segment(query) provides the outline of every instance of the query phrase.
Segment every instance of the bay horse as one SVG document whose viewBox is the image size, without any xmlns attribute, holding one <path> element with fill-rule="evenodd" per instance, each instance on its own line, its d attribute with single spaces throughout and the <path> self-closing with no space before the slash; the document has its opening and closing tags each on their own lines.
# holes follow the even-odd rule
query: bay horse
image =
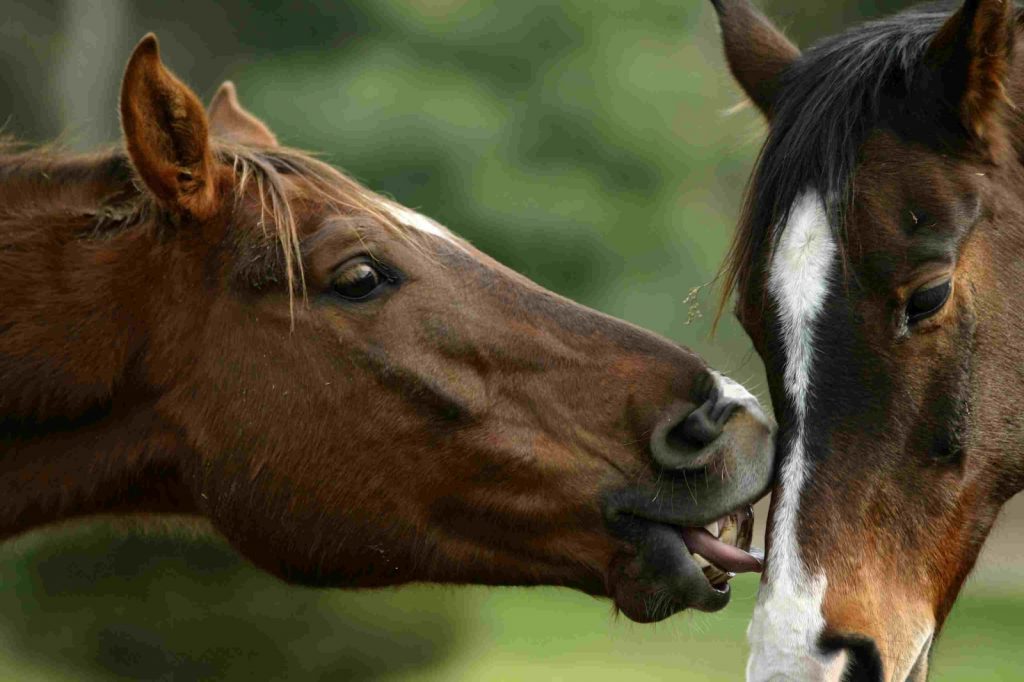
<svg viewBox="0 0 1024 682">
<path fill-rule="evenodd" d="M 958 6 L 928 5 L 851 29 L 801 52 L 746 0 L 714 0 L 731 72 L 770 125 L 752 177 L 741 221 L 724 269 L 725 299 L 736 293 L 736 313 L 765 364 L 779 428 L 779 471 L 769 518 L 768 558 L 749 635 L 749 680 L 922 680 L 927 678 L 930 652 L 1002 504 L 1024 486 L 1024 353 L 1024 324 L 1013 295 L 1024 287 L 1024 117 L 1024 62 L 1019 57 L 1024 13 L 1008 0 L 967 0 Z"/>
<path fill-rule="evenodd" d="M 709 369 L 701 358 L 661 337 L 561 298 L 497 263 L 436 222 L 373 192 L 308 154 L 283 147 L 265 124 L 240 106 L 233 85 L 222 86 L 207 113 L 194 93 L 163 65 L 154 35 L 142 39 L 128 62 L 119 101 L 125 148 L 84 156 L 6 144 L 0 162 L 0 538 L 84 515 L 175 514 L 203 519 L 253 564 L 293 584 L 356 588 L 428 582 L 566 586 L 608 598 L 630 619 L 653 622 L 688 607 L 712 611 L 727 605 L 732 573 L 760 569 L 760 559 L 750 553 L 750 504 L 765 494 L 773 474 L 774 425 L 744 387 Z"/>
</svg>

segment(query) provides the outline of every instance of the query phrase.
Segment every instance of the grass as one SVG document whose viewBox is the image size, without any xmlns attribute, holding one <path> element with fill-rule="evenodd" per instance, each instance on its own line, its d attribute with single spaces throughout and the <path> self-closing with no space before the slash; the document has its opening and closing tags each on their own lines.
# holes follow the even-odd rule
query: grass
<svg viewBox="0 0 1024 682">
<path fill-rule="evenodd" d="M 708 681 L 742 679 L 746 657 L 745 628 L 754 604 L 757 580 L 746 576 L 735 580 L 732 605 L 719 614 L 684 613 L 657 625 L 643 626 L 613 616 L 609 603 L 560 589 L 494 589 L 421 586 L 372 592 L 315 591 L 289 587 L 243 564 L 229 549 L 183 537 L 122 535 L 100 525 L 34 534 L 0 549 L 0 679 L 23 682 L 146 680 L 385 680 L 406 682 L 544 680 L 592 682 L 666 680 Z M 993 582 L 970 583 L 939 642 L 933 666 L 935 680 L 1015 680 L 1024 657 L 1018 645 L 1024 637 L 1024 590 L 996 589 Z"/>
<path fill-rule="evenodd" d="M 696 682 L 743 679 L 746 657 L 745 628 L 753 607 L 755 580 L 742 577 L 735 582 L 734 601 L 726 611 L 715 615 L 683 614 L 656 626 L 640 626 L 608 617 L 608 608 L 567 592 L 541 590 L 528 593 L 509 591 L 478 592 L 480 625 L 473 638 L 440 666 L 393 678 L 404 680 L 554 680 L 592 682 L 631 680 L 683 680 Z M 1019 644 L 1024 634 L 1024 593 L 996 594 L 981 586 L 969 586 L 953 613 L 935 651 L 932 680 L 947 681 L 1018 680 L 1024 656 Z"/>
</svg>

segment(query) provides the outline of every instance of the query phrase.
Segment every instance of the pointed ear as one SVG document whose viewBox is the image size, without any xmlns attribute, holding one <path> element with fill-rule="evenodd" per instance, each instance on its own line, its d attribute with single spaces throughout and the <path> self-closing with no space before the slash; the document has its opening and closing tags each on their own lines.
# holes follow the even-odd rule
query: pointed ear
<svg viewBox="0 0 1024 682">
<path fill-rule="evenodd" d="M 235 85 L 230 81 L 225 81 L 217 91 L 208 109 L 211 131 L 215 137 L 240 144 L 253 146 L 274 147 L 278 146 L 277 138 L 264 123 L 241 106 L 238 100 Z"/>
<path fill-rule="evenodd" d="M 1006 91 L 1006 83 L 1011 61 L 1016 32 L 1014 4 L 1011 0 L 966 0 L 960 9 L 949 18 L 930 43 L 925 61 L 934 68 L 943 97 L 955 110 L 967 131 L 979 140 L 987 141 L 996 125 L 1003 105 L 1013 106 Z"/>
<path fill-rule="evenodd" d="M 174 212 L 189 214 L 199 220 L 208 219 L 219 207 L 206 115 L 201 103 L 193 92 L 164 67 L 160 59 L 157 40 L 153 34 L 147 34 L 137 45 L 128 63 L 122 84 L 120 100 L 121 120 L 126 146 L 133 165 L 144 184 L 163 206 Z"/>
<path fill-rule="evenodd" d="M 746 93 L 767 118 L 771 120 L 771 113 L 779 85 L 779 77 L 784 70 L 799 58 L 800 51 L 752 5 L 749 0 L 711 0 L 718 15 L 727 60 L 732 74 Z"/>
</svg>

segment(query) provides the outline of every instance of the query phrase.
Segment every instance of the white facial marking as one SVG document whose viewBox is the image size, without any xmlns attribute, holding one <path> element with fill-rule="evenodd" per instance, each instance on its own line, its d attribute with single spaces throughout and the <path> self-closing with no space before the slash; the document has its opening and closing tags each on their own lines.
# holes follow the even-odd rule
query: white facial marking
<svg viewBox="0 0 1024 682">
<path fill-rule="evenodd" d="M 725 375 L 718 372 L 712 372 L 714 376 L 718 379 L 718 385 L 724 398 L 735 402 L 743 406 L 756 418 L 762 421 L 767 421 L 760 404 L 757 398 L 741 384 Z"/>
<path fill-rule="evenodd" d="M 845 655 L 822 656 L 818 651 L 817 640 L 825 625 L 821 608 L 827 584 L 824 574 L 809 575 L 802 561 L 796 534 L 800 498 L 807 474 L 807 463 L 804 422 L 810 397 L 810 381 L 814 352 L 814 325 L 826 298 L 836 249 L 822 201 L 817 193 L 808 190 L 796 200 L 770 265 L 768 289 L 779 313 L 785 352 L 785 391 L 795 410 L 795 421 L 781 469 L 780 499 L 776 501 L 767 579 L 760 592 L 748 633 L 751 649 L 746 678 L 751 682 L 786 680 L 815 681 L 840 679 L 845 662 Z"/>
<path fill-rule="evenodd" d="M 752 394 L 740 383 L 721 373 L 715 372 L 715 374 L 720 380 L 723 396 L 726 398 L 741 402 L 748 400 L 756 400 Z"/>
<path fill-rule="evenodd" d="M 769 290 L 779 310 L 786 352 L 785 375 L 786 390 L 794 405 L 802 427 L 807 405 L 811 367 L 813 359 L 813 325 L 828 292 L 828 278 L 836 253 L 836 249 L 821 198 L 812 191 L 799 196 L 793 208 L 771 264 L 769 279 Z"/>
<path fill-rule="evenodd" d="M 397 203 L 384 200 L 382 202 L 383 207 L 395 220 L 401 224 L 424 233 L 449 241 L 454 242 L 456 238 L 449 230 L 432 219 Z"/>
</svg>

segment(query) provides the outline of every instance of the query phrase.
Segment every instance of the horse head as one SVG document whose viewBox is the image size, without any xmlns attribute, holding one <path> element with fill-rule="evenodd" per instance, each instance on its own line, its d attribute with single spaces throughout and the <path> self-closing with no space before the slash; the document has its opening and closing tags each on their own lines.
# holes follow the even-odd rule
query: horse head
<svg viewBox="0 0 1024 682">
<path fill-rule="evenodd" d="M 1024 75 L 1016 55 L 1022 15 L 1006 0 L 969 0 L 953 13 L 931 6 L 860 26 L 800 52 L 745 0 L 716 0 L 729 64 L 737 80 L 769 120 L 769 133 L 752 178 L 745 210 L 725 271 L 729 289 L 737 292 L 736 312 L 765 363 L 779 427 L 780 474 L 773 493 L 766 572 L 751 628 L 750 679 L 857 679 L 925 679 L 930 649 L 1002 504 L 1024 485 L 1024 431 L 1017 407 L 1022 396 L 1019 311 L 1011 304 L 1024 274 L 1024 126 L 1013 102 L 1023 101 Z"/>
<path fill-rule="evenodd" d="M 5 243 L 0 242 L 0 413 L 12 432 L 3 460 L 17 480 L 34 484 L 11 487 L 3 529 L 7 535 L 43 522 L 98 511 L 178 512 L 203 517 L 249 560 L 286 580 L 315 586 L 372 587 L 418 581 L 525 585 L 553 583 L 612 598 L 630 619 L 655 621 L 683 608 L 720 609 L 729 600 L 728 573 L 761 566 L 749 553 L 749 504 L 765 492 L 772 474 L 774 426 L 747 390 L 707 367 L 700 357 L 664 339 L 566 300 L 492 260 L 442 225 L 364 187 L 311 155 L 282 147 L 266 125 L 241 107 L 232 85 L 223 86 L 207 114 L 196 95 L 163 65 L 154 36 L 137 46 L 124 75 L 120 104 L 126 151 L 81 159 L 23 151 L 0 160 Z M 723 518 L 717 537 L 702 527 Z"/>
</svg>

